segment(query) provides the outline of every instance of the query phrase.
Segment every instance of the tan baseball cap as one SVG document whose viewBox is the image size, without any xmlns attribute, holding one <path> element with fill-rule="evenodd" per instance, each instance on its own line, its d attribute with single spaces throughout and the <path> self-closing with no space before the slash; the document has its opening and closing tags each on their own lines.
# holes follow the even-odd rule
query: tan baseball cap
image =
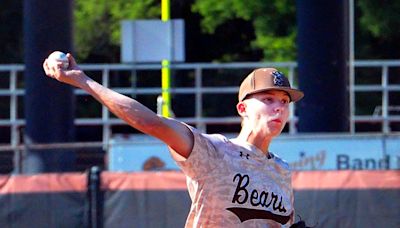
<svg viewBox="0 0 400 228">
<path fill-rule="evenodd" d="M 238 97 L 239 101 L 243 101 L 248 95 L 254 94 L 260 92 L 271 90 L 279 90 L 287 92 L 289 94 L 291 101 L 296 102 L 303 98 L 304 94 L 302 91 L 295 89 L 291 88 L 289 80 L 285 77 L 283 73 L 280 72 L 273 68 L 259 68 L 251 72 L 243 81 L 240 86 Z"/>
</svg>

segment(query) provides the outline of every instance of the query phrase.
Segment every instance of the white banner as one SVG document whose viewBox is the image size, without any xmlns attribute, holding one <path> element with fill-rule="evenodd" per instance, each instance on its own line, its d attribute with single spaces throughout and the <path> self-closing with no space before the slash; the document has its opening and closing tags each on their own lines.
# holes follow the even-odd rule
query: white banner
<svg viewBox="0 0 400 228">
<path fill-rule="evenodd" d="M 276 154 L 290 164 L 293 170 L 389 170 L 400 169 L 400 136 L 392 136 L 370 135 L 366 136 L 332 135 L 307 135 L 305 136 L 281 136 L 273 141 L 270 147 L 270 151 Z M 170 155 L 166 146 L 159 140 L 143 135 L 131 135 L 129 136 L 117 136 L 113 138 L 108 157 L 109 161 L 109 170 L 114 171 L 131 171 L 154 170 L 175 170 L 179 169 Z"/>
<path fill-rule="evenodd" d="M 271 144 L 270 150 L 278 155 L 289 163 L 294 170 L 379 170 L 400 169 L 400 137 L 364 136 L 305 136 L 293 138 L 287 137 L 279 138 Z"/>
</svg>

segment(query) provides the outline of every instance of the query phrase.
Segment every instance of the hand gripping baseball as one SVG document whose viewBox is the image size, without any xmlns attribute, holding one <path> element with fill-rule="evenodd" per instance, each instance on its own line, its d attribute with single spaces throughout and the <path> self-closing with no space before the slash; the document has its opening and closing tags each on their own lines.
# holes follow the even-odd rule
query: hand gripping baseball
<svg viewBox="0 0 400 228">
<path fill-rule="evenodd" d="M 53 78 L 61 82 L 69 84 L 77 87 L 81 87 L 82 83 L 87 77 L 81 69 L 80 69 L 72 55 L 69 53 L 65 56 L 67 56 L 69 63 L 69 65 L 67 69 L 63 68 L 63 63 L 48 58 L 47 57 L 43 63 L 43 68 L 45 72 L 48 77 Z"/>
</svg>

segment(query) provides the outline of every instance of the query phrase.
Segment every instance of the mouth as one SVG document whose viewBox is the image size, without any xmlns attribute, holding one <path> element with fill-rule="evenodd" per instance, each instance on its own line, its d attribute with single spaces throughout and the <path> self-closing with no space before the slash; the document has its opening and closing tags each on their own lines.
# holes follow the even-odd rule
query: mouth
<svg viewBox="0 0 400 228">
<path fill-rule="evenodd" d="M 271 122 L 277 123 L 281 124 L 283 122 L 279 119 L 272 119 Z"/>
</svg>

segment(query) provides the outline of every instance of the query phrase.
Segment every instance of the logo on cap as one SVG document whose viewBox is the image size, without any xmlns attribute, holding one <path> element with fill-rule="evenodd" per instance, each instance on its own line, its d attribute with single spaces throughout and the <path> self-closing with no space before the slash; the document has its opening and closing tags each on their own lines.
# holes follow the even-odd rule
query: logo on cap
<svg viewBox="0 0 400 228">
<path fill-rule="evenodd" d="M 276 71 L 272 73 L 273 77 L 274 77 L 273 80 L 275 86 L 284 86 L 285 81 L 283 73 L 279 72 L 280 71 Z"/>
</svg>

